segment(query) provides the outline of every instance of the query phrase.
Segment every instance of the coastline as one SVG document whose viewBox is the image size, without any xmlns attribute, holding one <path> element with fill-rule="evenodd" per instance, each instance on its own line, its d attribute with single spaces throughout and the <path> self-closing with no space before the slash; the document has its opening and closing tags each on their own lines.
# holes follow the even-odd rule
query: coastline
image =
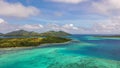
<svg viewBox="0 0 120 68">
<path fill-rule="evenodd" d="M 51 43 L 39 44 L 41 45 L 36 47 L 41 47 L 39 48 L 49 45 L 55 45 L 59 44 L 57 45 L 62 44 L 67 44 L 73 41 L 72 39 L 71 41 L 60 43 Z"/>
<path fill-rule="evenodd" d="M 17 39 L 19 38 L 4 39 L 0 39 L 0 48 L 15 48 L 22 47 L 26 48 L 33 47 L 38 47 L 44 44 L 59 44 L 68 42 L 72 40 L 72 39 L 65 38 L 59 37 L 47 37 L 45 38 L 23 38 Z"/>
<path fill-rule="evenodd" d="M 36 47 L 39 48 L 37 47 L 41 48 L 45 46 L 51 45 L 62 44 L 67 44 L 73 41 L 72 39 L 71 41 L 69 41 L 61 43 L 44 43 L 37 46 L 33 46 L 25 47 L 20 46 L 22 47 L 12 47 L 0 48 L 0 52 L 2 50 L 8 50 L 19 49 L 23 49 L 36 48 Z"/>
</svg>

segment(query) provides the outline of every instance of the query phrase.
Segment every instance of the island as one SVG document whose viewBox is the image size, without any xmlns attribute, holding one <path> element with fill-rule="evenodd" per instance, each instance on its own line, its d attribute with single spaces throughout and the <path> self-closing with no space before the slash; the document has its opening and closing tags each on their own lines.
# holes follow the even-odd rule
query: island
<svg viewBox="0 0 120 68">
<path fill-rule="evenodd" d="M 101 38 L 99 37 L 104 38 L 120 38 L 120 35 L 102 35 L 100 36 L 96 36 L 94 37 L 98 37 Z"/>
<path fill-rule="evenodd" d="M 1 36 L 4 34 L 0 33 L 0 37 Z"/>
<path fill-rule="evenodd" d="M 59 37 L 64 36 L 70 36 L 70 34 L 63 31 L 49 31 L 47 32 L 41 33 L 40 36 L 55 36 Z"/>
<path fill-rule="evenodd" d="M 67 36 L 72 35 L 68 33 L 63 31 L 49 31 L 42 33 L 38 33 L 33 31 L 19 30 L 18 31 L 14 31 L 4 34 L 1 35 L 6 36 L 53 36 L 58 37 Z"/>
<path fill-rule="evenodd" d="M 29 32 L 30 31 L 20 30 L 19 31 L 15 31 L 4 34 L 3 36 L 12 36 L 12 37 L 4 38 L 0 38 L 0 48 L 15 47 L 24 47 L 37 46 L 41 46 L 41 44 L 56 43 L 64 43 L 72 40 L 68 38 L 63 37 L 69 35 L 71 35 L 67 33 L 62 31 L 51 31 L 43 33 Z M 13 37 L 14 35 L 16 37 Z"/>
<path fill-rule="evenodd" d="M 8 33 L 2 35 L 5 36 L 36 36 L 41 35 L 39 33 L 32 31 L 21 30 L 17 30 L 17 31 L 8 32 Z"/>
</svg>

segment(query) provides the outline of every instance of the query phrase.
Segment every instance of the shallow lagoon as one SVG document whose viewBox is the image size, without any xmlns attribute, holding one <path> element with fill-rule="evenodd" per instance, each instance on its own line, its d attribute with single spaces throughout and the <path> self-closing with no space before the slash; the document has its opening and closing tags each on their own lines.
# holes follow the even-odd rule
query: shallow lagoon
<svg viewBox="0 0 120 68">
<path fill-rule="evenodd" d="M 69 38 L 72 38 L 77 41 L 74 41 L 69 43 L 61 44 L 52 44 L 41 47 L 28 48 L 18 49 L 0 49 L 0 68 L 120 68 L 120 39 L 104 38 L 99 38 L 91 36 L 85 35 L 73 35 L 73 36 Z"/>
</svg>

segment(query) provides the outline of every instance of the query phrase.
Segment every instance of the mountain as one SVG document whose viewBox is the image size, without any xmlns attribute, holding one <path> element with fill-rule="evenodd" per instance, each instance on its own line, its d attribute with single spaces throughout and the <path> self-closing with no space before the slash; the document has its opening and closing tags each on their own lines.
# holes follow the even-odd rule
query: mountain
<svg viewBox="0 0 120 68">
<path fill-rule="evenodd" d="M 70 34 L 63 31 L 49 31 L 47 32 L 42 33 L 39 35 L 44 36 L 69 36 Z"/>
<path fill-rule="evenodd" d="M 42 33 L 38 33 L 31 31 L 33 32 L 22 30 L 17 30 L 19 31 L 14 31 L 4 34 L 4 36 L 53 36 L 57 37 L 64 36 L 69 36 L 70 34 L 63 31 L 50 31 Z"/>
<path fill-rule="evenodd" d="M 31 32 L 23 30 L 19 30 L 17 31 L 13 31 L 5 34 L 5 36 L 35 36 L 40 34 L 32 31 L 33 32 Z"/>
<path fill-rule="evenodd" d="M 0 33 L 0 36 L 4 34 L 2 33 Z"/>
</svg>

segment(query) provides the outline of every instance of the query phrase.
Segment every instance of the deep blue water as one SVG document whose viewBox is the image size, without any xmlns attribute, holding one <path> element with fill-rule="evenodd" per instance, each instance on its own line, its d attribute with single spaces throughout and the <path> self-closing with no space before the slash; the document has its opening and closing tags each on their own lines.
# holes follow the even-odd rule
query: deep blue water
<svg viewBox="0 0 120 68">
<path fill-rule="evenodd" d="M 83 42 L 86 43 L 94 45 L 92 46 L 83 46 L 81 50 L 81 46 L 79 49 L 79 47 L 74 50 L 66 50 L 63 52 L 69 53 L 80 54 L 90 56 L 96 57 L 109 59 L 118 60 L 120 61 L 120 38 L 98 38 L 93 36 L 95 35 L 73 35 L 73 38 L 80 41 L 79 43 Z"/>
</svg>

